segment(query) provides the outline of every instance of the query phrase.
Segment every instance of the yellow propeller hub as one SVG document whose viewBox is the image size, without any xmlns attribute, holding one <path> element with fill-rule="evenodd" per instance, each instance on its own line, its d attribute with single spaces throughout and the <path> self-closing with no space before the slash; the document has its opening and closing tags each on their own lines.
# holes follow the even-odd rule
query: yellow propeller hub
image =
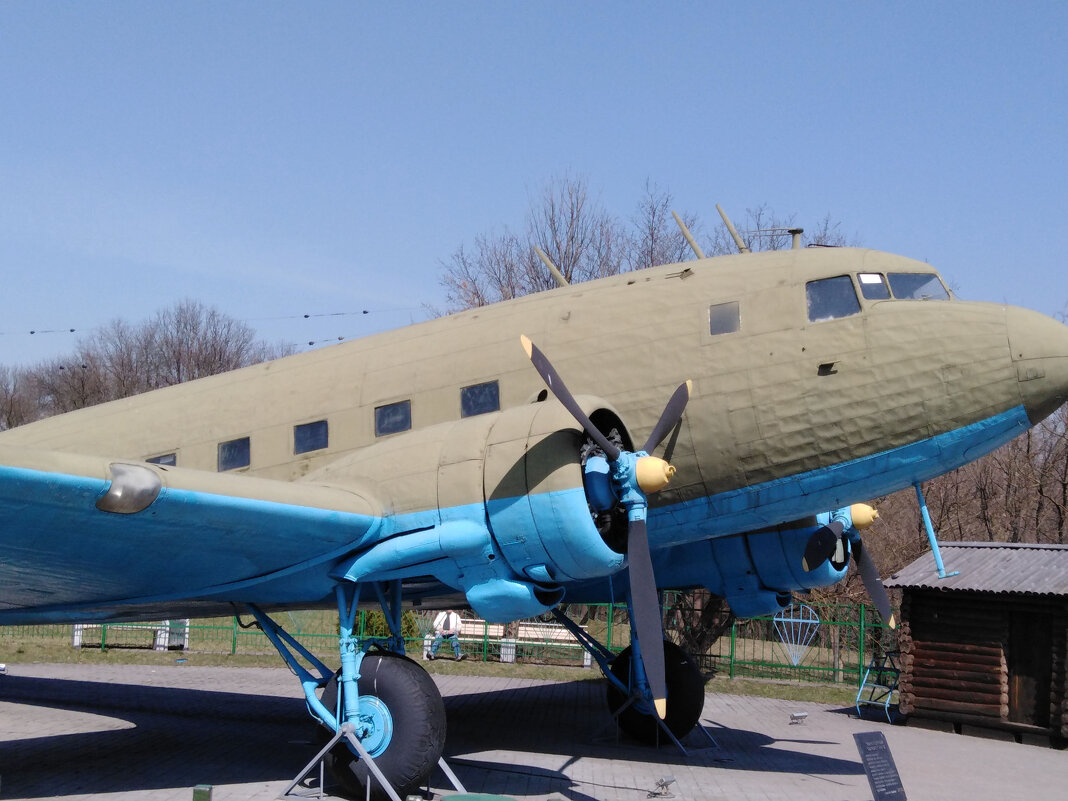
<svg viewBox="0 0 1068 801">
<path fill-rule="evenodd" d="M 635 468 L 637 483 L 643 492 L 650 494 L 661 490 L 668 484 L 675 473 L 677 469 L 662 458 L 651 456 L 638 457 Z"/>
<path fill-rule="evenodd" d="M 879 513 L 875 508 L 867 504 L 858 503 L 852 505 L 850 508 L 853 526 L 859 530 L 863 530 L 871 526 L 874 521 L 879 518 Z"/>
</svg>

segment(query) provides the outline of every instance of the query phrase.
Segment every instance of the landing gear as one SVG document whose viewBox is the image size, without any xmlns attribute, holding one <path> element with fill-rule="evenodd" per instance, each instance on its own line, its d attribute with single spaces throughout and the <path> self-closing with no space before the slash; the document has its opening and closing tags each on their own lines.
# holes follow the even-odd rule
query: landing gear
<svg viewBox="0 0 1068 801">
<path fill-rule="evenodd" d="M 428 674 L 413 661 L 401 655 L 385 652 L 365 654 L 359 669 L 359 721 L 367 727 L 361 743 L 401 798 L 416 792 L 437 766 L 444 744 L 446 727 L 444 704 L 435 684 Z M 380 785 L 372 779 L 367 765 L 342 738 L 324 758 L 326 767 L 346 793 L 362 800 L 370 781 L 372 798 L 383 799 L 389 797 Z M 338 681 L 335 677 L 324 689 L 320 700 L 327 710 L 337 710 Z M 324 743 L 329 737 L 324 729 L 321 737 Z"/>
<path fill-rule="evenodd" d="M 698 723 L 703 709 L 705 681 L 694 659 L 674 643 L 663 641 L 667 694 L 667 711 L 663 722 L 674 737 L 680 739 L 690 732 Z M 645 743 L 656 744 L 665 739 L 654 712 L 644 700 L 635 700 L 609 679 L 607 690 L 607 700 L 610 711 L 617 719 L 619 726 L 630 736 Z M 632 647 L 628 647 L 617 656 L 611 665 L 611 674 L 624 687 L 632 687 Z"/>
<path fill-rule="evenodd" d="M 643 673 L 633 658 L 634 642 L 617 655 L 591 636 L 559 609 L 553 609 L 556 621 L 569 630 L 597 663 L 607 680 L 607 700 L 610 711 L 627 734 L 641 741 L 656 745 L 670 738 L 685 755 L 685 749 L 678 741 L 697 726 L 703 709 L 705 680 L 695 660 L 680 647 L 669 641 L 663 641 L 667 709 L 663 721 L 657 718 Z"/>
<path fill-rule="evenodd" d="M 391 631 L 389 638 L 361 638 L 353 635 L 361 585 L 343 580 L 336 586 L 339 620 L 338 646 L 342 669 L 335 673 L 255 605 L 247 606 L 280 655 L 300 678 L 309 712 L 321 724 L 322 748 L 286 792 L 286 796 L 321 760 L 346 792 L 356 797 L 397 800 L 419 788 L 439 765 L 459 791 L 464 791 L 441 759 L 445 736 L 445 708 L 439 692 L 431 677 L 417 664 L 403 655 L 404 641 L 401 631 L 401 587 L 399 582 L 371 583 Z"/>
</svg>

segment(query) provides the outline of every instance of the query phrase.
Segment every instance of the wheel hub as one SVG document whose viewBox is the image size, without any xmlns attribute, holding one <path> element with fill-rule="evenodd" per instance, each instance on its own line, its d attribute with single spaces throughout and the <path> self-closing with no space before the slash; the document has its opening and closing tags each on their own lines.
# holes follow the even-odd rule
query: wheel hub
<svg viewBox="0 0 1068 801">
<path fill-rule="evenodd" d="M 388 747 L 392 738 L 394 726 L 392 716 L 386 706 L 379 698 L 369 695 L 361 695 L 359 700 L 360 710 L 357 720 L 357 725 L 360 731 L 360 742 L 372 758 L 380 756 Z"/>
</svg>

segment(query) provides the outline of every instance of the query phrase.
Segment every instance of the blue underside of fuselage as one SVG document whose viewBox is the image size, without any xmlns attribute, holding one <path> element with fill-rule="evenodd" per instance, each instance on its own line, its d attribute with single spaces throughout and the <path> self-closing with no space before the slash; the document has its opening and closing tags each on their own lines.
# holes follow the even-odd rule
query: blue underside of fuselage
<svg viewBox="0 0 1068 801">
<path fill-rule="evenodd" d="M 212 613 L 231 602 L 295 607 L 330 603 L 338 569 L 357 552 L 345 546 L 337 528 L 330 537 L 315 537 L 314 530 L 346 516 L 321 510 L 281 505 L 235 498 L 233 511 L 219 519 L 219 497 L 184 491 L 167 510 L 172 564 L 182 562 L 182 581 L 169 581 L 167 560 L 136 552 L 136 540 L 121 554 L 115 549 L 122 537 L 104 544 L 112 559 L 123 559 L 122 571 L 113 573 L 108 589 L 92 598 L 77 595 L 79 576 L 95 565 L 62 564 L 67 544 L 85 546 L 85 532 L 80 528 L 78 515 L 89 515 L 95 496 L 106 490 L 107 481 L 80 488 L 83 503 L 61 515 L 53 504 L 37 507 L 12 497 L 0 511 L 0 624 L 118 618 L 195 616 L 200 608 Z M 665 587 L 693 585 L 694 568 L 682 547 L 677 554 L 668 548 L 769 527 L 886 494 L 945 473 L 1004 444 L 1031 426 L 1022 406 L 996 416 L 913 444 L 778 480 L 649 510 L 649 533 L 659 585 Z M 465 567 L 450 557 L 446 529 L 449 521 L 486 522 L 484 504 L 394 516 L 378 523 L 352 515 L 352 543 L 357 550 L 413 530 L 442 525 L 442 554 L 431 563 L 409 565 L 389 578 L 434 577 L 442 594 L 455 594 Z M 264 570 L 249 569 L 244 579 L 226 581 L 222 546 L 228 519 L 250 531 L 249 549 L 259 542 L 300 557 Z M 6 581 L 29 587 L 36 569 L 41 596 L 38 603 L 4 596 Z M 582 600 L 608 600 L 612 582 L 601 579 L 574 586 Z M 139 515 L 113 516 L 102 534 L 112 536 Z M 51 539 L 51 548 L 26 548 L 19 531 Z M 207 508 L 219 524 L 215 531 L 199 532 Z M 841 575 L 813 576 L 809 587 L 832 582 Z M 215 583 L 197 582 L 198 565 L 215 578 Z M 245 550 L 224 554 L 231 559 L 255 560 Z M 319 543 L 319 553 L 301 551 L 301 541 Z M 433 581 L 423 584 L 422 598 L 437 593 Z M 4 468 L 5 481 L 14 480 L 15 468 Z M 25 559 L 32 552 L 38 553 L 39 565 Z M 49 477 L 53 490 L 63 483 Z M 509 570 L 501 559 L 496 571 Z M 551 496 L 537 500 L 554 504 Z"/>
<path fill-rule="evenodd" d="M 879 497 L 944 474 L 1001 446 L 1032 426 L 1022 405 L 994 417 L 917 442 L 828 467 L 687 502 L 650 510 L 650 539 L 654 547 L 663 547 L 704 538 L 751 531 Z"/>
</svg>

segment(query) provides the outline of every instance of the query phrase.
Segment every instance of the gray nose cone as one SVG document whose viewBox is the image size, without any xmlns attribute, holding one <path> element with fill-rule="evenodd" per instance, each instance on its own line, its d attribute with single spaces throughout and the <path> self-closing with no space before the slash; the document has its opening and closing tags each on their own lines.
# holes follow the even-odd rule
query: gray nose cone
<svg viewBox="0 0 1068 801">
<path fill-rule="evenodd" d="M 1048 416 L 1068 400 L 1068 326 L 1039 313 L 1016 307 L 1006 309 L 1009 344 L 1026 412 L 1032 424 L 1036 424 Z"/>
</svg>

